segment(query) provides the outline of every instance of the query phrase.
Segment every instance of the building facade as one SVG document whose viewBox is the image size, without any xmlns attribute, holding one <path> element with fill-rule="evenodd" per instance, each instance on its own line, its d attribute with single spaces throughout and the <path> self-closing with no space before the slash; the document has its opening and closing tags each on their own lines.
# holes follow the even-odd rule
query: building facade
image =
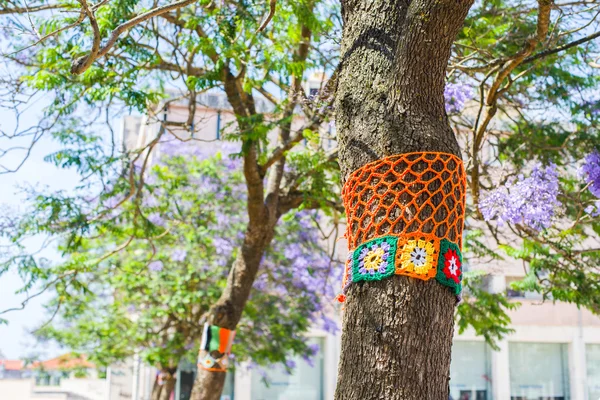
<svg viewBox="0 0 600 400">
<path fill-rule="evenodd" d="M 516 265 L 495 263 L 487 266 L 489 291 L 507 291 L 510 297 L 522 304 L 517 310 L 509 312 L 514 332 L 499 343 L 497 349 L 493 349 L 480 337 L 469 331 L 455 335 L 452 356 L 450 390 L 452 400 L 600 400 L 600 318 L 573 305 L 562 303 L 543 302 L 532 294 L 509 291 L 509 283 L 524 276 L 522 268 Z M 319 331 L 312 331 L 306 339 L 320 345 L 320 351 L 312 364 L 297 358 L 295 372 L 291 376 L 275 367 L 267 372 L 242 366 L 233 374 L 229 374 L 223 400 L 332 400 L 335 389 L 339 351 L 339 336 L 328 335 Z M 235 119 L 223 95 L 216 93 L 206 93 L 199 96 L 193 132 L 179 131 L 182 138 L 193 137 L 200 140 L 199 145 L 209 146 L 223 137 Z M 126 117 L 123 126 L 123 141 L 126 148 L 140 148 L 157 136 L 161 124 L 148 118 Z M 178 374 L 179 382 L 175 399 L 188 399 L 195 366 L 183 365 Z M 164 111 L 164 119 L 170 121 L 187 121 L 188 105 L 172 102 Z M 331 138 L 331 127 L 322 127 L 323 138 L 321 145 L 327 149 L 335 145 Z M 258 99 L 257 107 L 268 111 L 268 105 L 264 99 Z M 344 243 L 338 243 L 338 254 L 344 259 Z M 301 126 L 301 116 L 292 124 L 292 129 Z M 310 94 L 312 88 L 309 80 L 306 90 Z"/>
</svg>

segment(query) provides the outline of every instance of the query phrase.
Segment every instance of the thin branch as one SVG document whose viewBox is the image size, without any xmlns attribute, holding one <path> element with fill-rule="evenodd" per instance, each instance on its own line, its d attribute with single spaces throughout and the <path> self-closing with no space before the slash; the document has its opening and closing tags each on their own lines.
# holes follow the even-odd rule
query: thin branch
<svg viewBox="0 0 600 400">
<path fill-rule="evenodd" d="M 76 21 L 68 25 L 58 29 L 43 36 L 33 43 L 25 47 L 19 49 L 11 53 L 4 55 L 7 56 L 11 56 L 20 52 L 36 46 L 51 37 L 53 37 L 64 31 L 68 30 L 82 23 L 85 18 L 86 14 L 85 9 L 81 8 L 79 16 Z M 11 58 L 14 61 L 19 61 L 13 59 Z"/>
<path fill-rule="evenodd" d="M 65 6 L 61 4 L 50 4 L 46 5 L 42 5 L 23 8 L 23 7 L 10 8 L 6 8 L 0 9 L 0 15 L 13 14 L 20 14 L 29 13 L 48 10 L 56 9 L 65 8 Z"/>
<path fill-rule="evenodd" d="M 29 296 L 22 301 L 20 306 L 10 308 L 0 311 L 0 315 L 2 315 L 14 311 L 18 311 L 23 310 L 28 303 L 33 299 L 41 295 L 53 285 L 59 281 L 65 278 L 70 275 L 79 273 L 77 271 L 70 271 L 66 273 L 59 276 L 42 287 L 42 289 L 34 294 Z"/>
<path fill-rule="evenodd" d="M 76 74 L 80 74 L 86 71 L 93 62 L 98 58 L 102 57 L 108 53 L 122 33 L 135 26 L 152 18 L 189 5 L 195 2 L 195 0 L 181 0 L 170 4 L 158 7 L 145 13 L 139 15 L 120 25 L 112 32 L 105 45 L 100 48 L 96 53 L 93 48 L 89 55 L 88 54 L 73 60 L 71 68 L 71 73 Z M 98 38 L 95 37 L 95 41 L 100 39 L 98 33 Z M 94 35 L 97 35 L 95 31 Z"/>
<path fill-rule="evenodd" d="M 266 18 L 257 30 L 256 32 L 257 34 L 261 32 L 267 27 L 269 23 L 272 19 L 275 13 L 276 8 L 277 0 L 270 0 L 270 8 L 269 13 Z"/>
<path fill-rule="evenodd" d="M 473 159 L 477 160 L 477 155 L 485 139 L 488 126 L 494 117 L 498 109 L 498 100 L 508 89 L 514 81 L 510 77 L 511 73 L 522 64 L 525 59 L 531 55 L 539 43 L 544 41 L 548 33 L 550 22 L 550 17 L 553 1 L 551 0 L 538 0 L 538 16 L 536 34 L 528 40 L 522 50 L 517 53 L 504 63 L 491 70 L 489 74 L 495 72 L 497 73 L 487 93 L 480 106 L 480 112 L 484 111 L 483 117 L 480 122 L 479 114 L 476 124 L 473 128 L 474 137 L 473 148 Z M 479 200 L 479 182 L 480 170 L 478 162 L 474 162 L 471 172 L 471 181 L 474 204 L 477 207 Z M 508 78 L 508 83 L 504 83 Z M 485 103 L 485 111 L 483 109 Z"/>
<path fill-rule="evenodd" d="M 600 31 L 590 35 L 566 44 L 559 46 L 555 48 L 542 51 L 534 55 L 528 57 L 523 60 L 523 64 L 529 63 L 537 60 L 569 49 L 580 45 L 600 37 Z"/>
<path fill-rule="evenodd" d="M 88 57 L 83 60 L 77 59 L 82 61 L 82 64 L 80 64 L 81 72 L 87 70 L 92 63 L 99 55 L 101 38 L 100 34 L 100 30 L 94 12 L 89 8 L 86 0 L 78 0 L 82 4 L 82 8 L 90 21 L 93 31 L 93 42 L 91 51 Z M 72 66 L 71 72 L 75 73 Z"/>
<path fill-rule="evenodd" d="M 307 129 L 316 129 L 323 121 L 327 115 L 327 113 L 322 113 L 317 115 L 306 125 L 297 130 L 290 138 L 281 145 L 274 149 L 270 157 L 264 164 L 260 166 L 261 172 L 264 175 L 270 166 L 271 166 L 285 155 L 285 153 L 291 149 L 303 139 L 303 132 Z M 339 68 L 337 68 L 317 98 L 317 102 L 324 101 L 328 96 L 329 100 L 329 106 L 335 97 L 335 93 L 337 89 L 338 77 L 338 72 Z"/>
</svg>

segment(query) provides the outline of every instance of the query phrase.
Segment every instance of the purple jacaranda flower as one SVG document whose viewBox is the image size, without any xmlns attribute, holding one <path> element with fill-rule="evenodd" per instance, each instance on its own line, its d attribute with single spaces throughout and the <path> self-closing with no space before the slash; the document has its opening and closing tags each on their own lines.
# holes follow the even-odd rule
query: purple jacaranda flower
<svg viewBox="0 0 600 400">
<path fill-rule="evenodd" d="M 307 354 L 303 355 L 302 358 L 312 367 L 314 367 L 314 358 L 318 353 L 321 347 L 317 344 L 310 344 L 307 350 Z"/>
<path fill-rule="evenodd" d="M 223 238 L 219 237 L 213 237 L 212 242 L 213 240 L 213 245 L 217 254 L 222 255 L 229 255 L 233 249 L 231 242 Z"/>
<path fill-rule="evenodd" d="M 161 216 L 160 214 L 155 212 L 148 215 L 147 219 L 153 224 L 159 226 L 163 226 L 165 225 L 165 221 L 164 220 Z"/>
<path fill-rule="evenodd" d="M 581 174 L 583 178 L 586 182 L 591 193 L 596 197 L 600 198 L 600 152 L 594 151 L 585 157 L 584 163 L 581 169 Z"/>
<path fill-rule="evenodd" d="M 298 268 L 296 269 L 304 270 L 309 267 L 311 263 L 309 261 L 306 257 L 303 256 L 299 256 L 291 260 L 293 261 L 293 267 Z"/>
<path fill-rule="evenodd" d="M 285 364 L 288 369 L 292 369 L 296 368 L 297 363 L 293 360 L 286 360 Z"/>
<path fill-rule="evenodd" d="M 292 260 L 293 260 L 301 255 L 301 250 L 298 246 L 290 245 L 286 247 L 284 251 L 284 255 L 287 259 Z"/>
<path fill-rule="evenodd" d="M 519 176 L 516 182 L 510 182 L 489 192 L 481 201 L 479 206 L 483 216 L 486 221 L 497 219 L 500 225 L 507 223 L 521 223 L 533 229 L 538 230 L 549 228 L 557 207 L 562 204 L 557 199 L 559 192 L 558 174 L 554 163 L 544 168 L 539 164 L 535 164 L 529 177 Z"/>
<path fill-rule="evenodd" d="M 148 269 L 151 271 L 155 272 L 159 272 L 163 270 L 163 265 L 162 261 L 158 260 L 155 260 L 148 264 Z"/>
<path fill-rule="evenodd" d="M 108 208 L 106 209 L 111 209 L 116 207 L 120 204 L 123 199 L 123 195 L 116 195 L 118 196 L 113 196 L 107 199 L 103 202 L 104 207 Z"/>
<path fill-rule="evenodd" d="M 472 98 L 472 88 L 467 85 L 463 83 L 454 83 L 448 82 L 445 87 L 444 92 L 445 105 L 447 113 L 456 113 L 461 112 L 464 107 L 465 103 Z"/>
<path fill-rule="evenodd" d="M 184 261 L 187 255 L 187 251 L 184 249 L 177 249 L 172 252 L 170 257 L 172 261 L 178 262 L 183 261 Z"/>
<path fill-rule="evenodd" d="M 583 210 L 588 214 L 593 217 L 597 217 L 600 216 L 600 200 L 599 200 L 595 202 L 595 203 L 588 206 Z"/>
<path fill-rule="evenodd" d="M 313 343 L 308 346 L 308 349 L 311 355 L 314 356 L 318 353 L 320 349 L 320 345 Z"/>
<path fill-rule="evenodd" d="M 322 318 L 323 326 L 323 330 L 331 334 L 335 334 L 339 331 L 339 327 L 338 323 L 334 320 L 330 318 L 323 314 Z"/>
<path fill-rule="evenodd" d="M 159 204 L 160 203 L 158 199 L 154 196 L 150 195 L 146 195 L 143 199 L 142 203 L 144 207 L 157 207 Z"/>
</svg>

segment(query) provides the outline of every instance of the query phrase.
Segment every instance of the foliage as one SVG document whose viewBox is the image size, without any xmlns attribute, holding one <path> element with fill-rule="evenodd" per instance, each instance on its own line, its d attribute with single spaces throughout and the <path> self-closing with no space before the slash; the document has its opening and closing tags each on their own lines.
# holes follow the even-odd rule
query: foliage
<svg viewBox="0 0 600 400">
<path fill-rule="evenodd" d="M 564 301 L 587 307 L 597 313 L 600 297 L 597 282 L 600 233 L 598 215 L 594 212 L 597 199 L 593 193 L 593 155 L 599 143 L 597 90 L 600 82 L 600 71 L 593 62 L 600 50 L 594 36 L 598 25 L 598 5 L 575 2 L 546 7 L 543 2 L 519 2 L 507 0 L 476 1 L 455 44 L 449 67 L 449 80 L 471 87 L 475 97 L 465 105 L 465 111 L 451 115 L 451 122 L 461 134 L 460 139 L 469 164 L 468 177 L 471 194 L 466 240 L 469 264 L 476 270 L 484 271 L 491 260 L 497 265 L 524 262 L 524 275 L 511 277 L 513 288 L 540 293 L 544 299 Z M 466 303 L 459 307 L 459 324 L 463 330 L 469 320 L 483 328 L 476 318 L 485 308 L 494 323 L 507 323 L 498 311 L 505 305 L 501 292 L 488 296 L 473 286 L 472 294 L 481 300 Z M 583 160 L 585 166 L 583 176 L 578 172 Z"/>
<path fill-rule="evenodd" d="M 126 293 L 138 283 L 133 274 L 143 270 L 145 292 L 160 286 L 166 293 L 154 300 L 132 292 L 111 316 L 110 329 L 119 326 L 125 333 L 138 324 L 155 328 L 163 322 L 165 306 L 181 317 L 195 300 L 205 308 L 193 311 L 198 318 L 222 291 L 226 273 L 248 228 L 249 217 L 238 212 L 275 197 L 288 207 L 280 215 L 296 215 L 291 210 L 320 208 L 336 222 L 340 176 L 334 163 L 337 153 L 323 144 L 335 140 L 330 103 L 337 84 L 338 48 L 341 19 L 338 4 L 327 1 L 278 1 L 272 11 L 268 2 L 197 2 L 142 21 L 125 29 L 112 46 L 77 75 L 69 71 L 92 53 L 94 40 L 104 47 L 119 25 L 166 1 L 122 0 L 96 3 L 91 11 L 98 28 L 82 13 L 84 1 L 42 0 L 28 4 L 28 13 L 19 10 L 12 1 L 0 1 L 3 32 L 10 40 L 3 44 L 4 60 L 16 73 L 5 74 L 2 104 L 16 105 L 17 115 L 40 93 L 49 100 L 40 125 L 16 131 L 12 136 L 24 138 L 52 135 L 62 148 L 46 158 L 57 166 L 75 169 L 82 177 L 74 192 L 32 191 L 31 213 L 23 220 L 6 214 L 2 233 L 12 244 L 0 270 L 17 269 L 25 279 L 24 291 L 37 287 L 51 288 L 57 292 L 56 305 L 69 303 L 60 316 L 85 325 L 91 304 L 105 311 L 114 295 L 100 296 L 110 286 Z M 544 8 L 546 2 L 503 0 L 476 0 L 455 43 L 448 68 L 445 108 L 462 146 L 471 196 L 467 205 L 465 257 L 474 269 L 485 271 L 490 260 L 506 263 L 524 262 L 526 272 L 513 285 L 519 289 L 542 293 L 545 299 L 572 302 L 599 313 L 600 205 L 597 190 L 598 121 L 600 117 L 598 43 L 591 35 L 598 30 L 599 4 L 575 1 Z M 294 281 L 275 266 L 288 265 L 304 279 L 312 280 L 309 251 L 284 247 L 306 228 L 285 216 L 275 243 L 268 252 L 240 329 L 244 341 L 266 347 L 248 348 L 258 360 L 281 361 L 280 353 L 266 353 L 272 333 L 294 351 L 304 352 L 289 335 L 293 326 L 304 329 L 321 303 L 312 298 L 303 304 L 292 302 L 284 313 L 279 298 L 269 297 L 285 289 L 311 296 L 314 290 L 289 286 Z M 236 120 L 227 129 L 226 139 L 237 144 L 239 161 L 229 172 L 237 184 L 222 181 L 217 193 L 203 192 L 199 199 L 183 188 L 219 178 L 217 171 L 231 161 L 226 156 L 213 162 L 197 160 L 185 166 L 180 155 L 151 167 L 151 160 L 169 132 L 188 144 L 190 154 L 198 151 L 196 135 L 207 123 L 197 114 L 199 93 L 224 92 Z M 460 330 L 469 325 L 491 342 L 509 332 L 507 312 L 515 307 L 503 293 L 487 293 L 477 285 L 478 275 L 466 279 L 471 295 L 457 310 Z M 119 151 L 118 140 L 99 124 L 117 118 L 118 113 L 140 112 L 161 129 L 140 148 Z M 28 250 L 25 239 L 36 234 L 59 239 L 66 262 L 55 265 Z M 302 85 L 313 71 L 323 71 L 332 78 L 322 81 L 318 96 L 307 95 Z M 148 314 L 133 323 L 126 308 L 130 301 L 139 310 L 150 299 L 157 314 Z M 201 292 L 191 290 L 181 276 L 213 282 Z M 147 358 L 168 363 L 167 352 L 147 344 Z M 281 176 L 280 184 L 251 198 L 253 188 Z M 190 341 L 173 337 L 166 348 L 183 353 Z M 170 119 L 169 107 L 185 104 L 191 115 Z M 222 228 L 223 215 L 235 216 L 235 223 Z M 129 336 L 119 351 L 123 355 L 130 351 Z M 97 327 L 88 319 L 94 335 L 109 327 Z M 368 51 L 377 51 L 378 43 L 368 43 Z M 282 329 L 269 332 L 277 319 Z M 491 220 L 496 213 L 504 225 Z M 103 258 L 107 250 L 116 252 L 109 258 Z M 307 223 L 308 213 L 298 223 Z M 253 321 L 266 325 L 251 327 Z"/>
<path fill-rule="evenodd" d="M 193 356 L 202 331 L 205 314 L 224 289 L 230 266 L 235 257 L 246 218 L 244 214 L 245 193 L 238 160 L 231 159 L 227 153 L 231 145 L 211 156 L 197 146 L 178 146 L 169 141 L 160 146 L 162 157 L 149 173 L 139 211 L 131 202 L 116 206 L 118 197 L 125 195 L 117 190 L 97 208 L 110 208 L 111 219 L 87 234 L 76 246 L 64 246 L 66 263 L 50 266 L 48 273 L 56 274 L 64 270 L 79 275 L 76 286 L 56 285 L 56 296 L 49 307 L 58 309 L 58 317 L 37 334 L 55 340 L 68 347 L 89 354 L 94 361 L 104 365 L 129 357 L 138 349 L 147 362 L 165 369 L 176 367 L 182 357 Z M 338 328 L 326 315 L 327 299 L 333 297 L 333 285 L 338 281 L 331 272 L 339 268 L 320 244 L 317 224 L 319 213 L 302 211 L 281 223 L 274 242 L 267 254 L 238 331 L 234 351 L 236 362 L 251 358 L 257 364 L 284 362 L 288 354 L 312 355 L 314 349 L 307 347 L 302 335 L 313 324 L 331 331 Z M 145 218 L 142 224 L 134 224 L 135 218 Z M 127 242 L 125 251 L 115 250 Z"/>
<path fill-rule="evenodd" d="M 514 332 L 514 329 L 510 328 L 510 319 L 507 312 L 518 308 L 519 303 L 511 302 L 501 293 L 493 293 L 486 289 L 482 283 L 485 274 L 481 272 L 471 272 L 466 274 L 463 278 L 464 290 L 463 294 L 464 298 L 457 308 L 456 318 L 459 334 L 461 334 L 470 327 L 474 330 L 476 334 L 484 337 L 486 341 L 493 349 L 498 350 L 497 341 L 502 339 L 506 335 Z"/>
</svg>

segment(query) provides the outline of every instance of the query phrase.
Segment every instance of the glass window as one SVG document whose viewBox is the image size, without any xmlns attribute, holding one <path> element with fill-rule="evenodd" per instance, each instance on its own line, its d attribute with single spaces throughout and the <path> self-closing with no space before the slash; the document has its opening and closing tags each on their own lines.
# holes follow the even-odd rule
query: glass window
<svg viewBox="0 0 600 400">
<path fill-rule="evenodd" d="M 530 343 L 509 343 L 509 355 L 511 390 L 511 400 L 566 400 L 570 398 L 569 389 L 568 350 L 566 344 Z"/>
<path fill-rule="evenodd" d="M 588 400 L 600 400 L 600 344 L 587 344 L 586 347 L 587 380 Z"/>
<path fill-rule="evenodd" d="M 300 357 L 293 358 L 292 360 L 296 365 L 291 375 L 287 374 L 282 368 L 276 367 L 268 370 L 266 381 L 257 370 L 252 370 L 251 381 L 251 396 L 252 400 L 324 400 L 323 365 L 323 352 L 324 338 L 310 338 L 309 343 L 319 345 L 319 350 L 313 359 L 312 365 Z"/>
<path fill-rule="evenodd" d="M 454 341 L 452 351 L 452 358 L 450 372 L 450 398 L 453 400 L 491 400 L 491 388 L 490 384 L 491 380 L 490 352 L 489 348 L 484 342 L 466 341 Z"/>
</svg>

